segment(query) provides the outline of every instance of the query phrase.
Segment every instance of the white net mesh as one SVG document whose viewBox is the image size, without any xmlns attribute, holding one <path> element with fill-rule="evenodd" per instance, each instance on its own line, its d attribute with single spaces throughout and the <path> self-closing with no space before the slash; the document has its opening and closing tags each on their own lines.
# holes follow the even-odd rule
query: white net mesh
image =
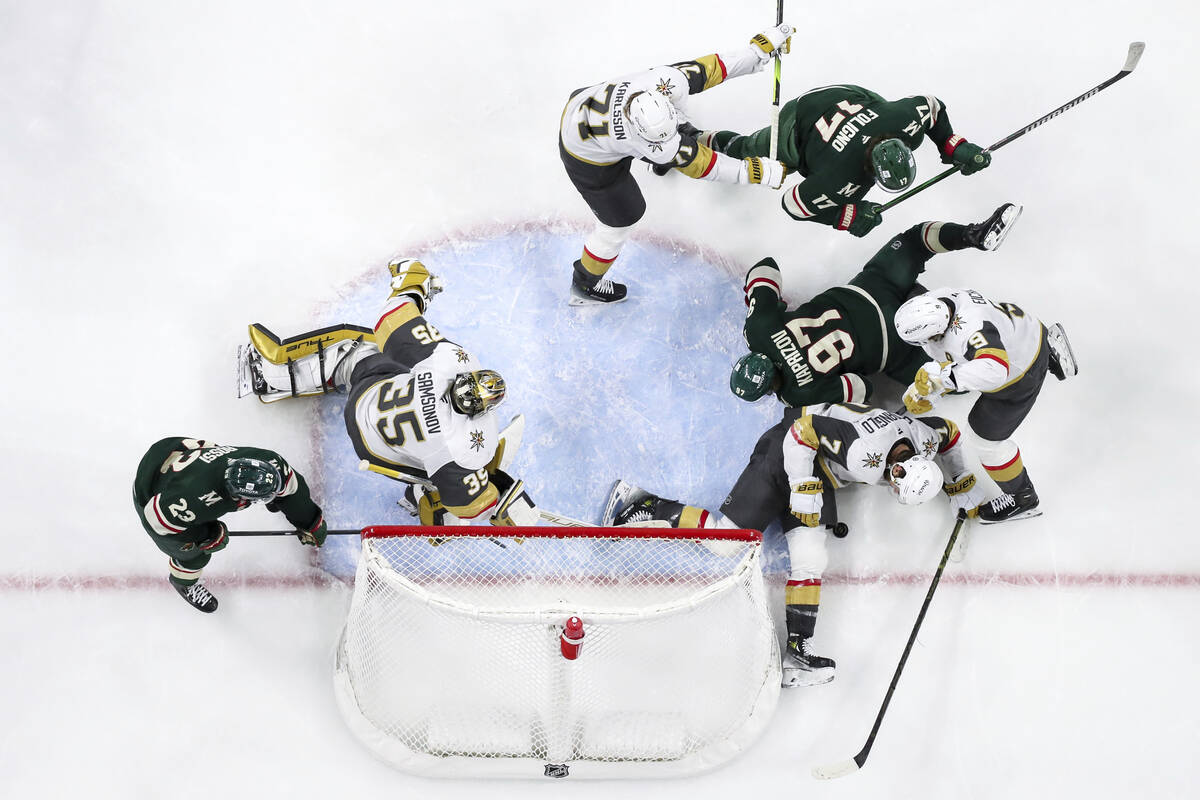
<svg viewBox="0 0 1200 800">
<path fill-rule="evenodd" d="M 420 534 L 365 538 L 350 613 L 339 650 L 337 676 L 340 707 L 354 731 L 382 758 L 408 771 L 429 774 L 557 775 L 612 776 L 695 772 L 715 766 L 743 750 L 766 723 L 779 691 L 778 651 L 759 566 L 759 541 L 733 538 L 687 539 L 614 529 L 586 529 L 560 539 L 539 528 L 496 538 L 495 531 L 430 540 L 443 531 L 426 527 Z M 584 637 L 577 659 L 568 661 L 559 649 L 563 625 L 571 615 L 583 619 Z"/>
</svg>

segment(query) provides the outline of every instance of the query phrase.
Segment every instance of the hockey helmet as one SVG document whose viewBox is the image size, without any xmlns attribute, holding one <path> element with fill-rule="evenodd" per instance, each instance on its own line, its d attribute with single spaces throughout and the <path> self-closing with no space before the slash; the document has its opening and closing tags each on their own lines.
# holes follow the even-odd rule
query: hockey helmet
<svg viewBox="0 0 1200 800">
<path fill-rule="evenodd" d="M 902 191 L 910 186 L 917 173 L 915 158 L 910 148 L 900 140 L 895 138 L 888 138 L 878 142 L 871 150 L 871 168 L 877 185 L 886 191 L 894 193 Z"/>
<path fill-rule="evenodd" d="M 936 297 L 930 294 L 922 294 L 909 299 L 898 308 L 894 316 L 894 325 L 901 339 L 910 344 L 920 346 L 934 338 L 943 335 L 949 326 L 951 319 L 949 306 L 945 299 Z"/>
<path fill-rule="evenodd" d="M 665 143 L 677 135 L 679 125 L 682 120 L 675 106 L 664 96 L 656 92 L 639 91 L 630 96 L 625 105 L 625 118 L 632 131 L 641 139 L 652 144 Z"/>
<path fill-rule="evenodd" d="M 270 462 L 253 458 L 237 458 L 229 460 L 224 477 L 225 488 L 230 498 L 254 502 L 271 502 L 283 488 L 283 482 L 280 470 Z"/>
<path fill-rule="evenodd" d="M 741 357 L 735 364 L 730 376 L 730 389 L 738 397 L 749 402 L 755 402 L 773 389 L 777 372 L 775 365 L 766 355 L 751 352 Z"/>
<path fill-rule="evenodd" d="M 919 505 L 933 498 L 943 486 L 943 475 L 941 469 L 932 460 L 920 455 L 915 455 L 904 461 L 895 463 L 887 467 L 887 478 L 892 489 L 901 504 L 908 505 Z"/>
<path fill-rule="evenodd" d="M 450 393 L 453 407 L 460 413 L 473 417 L 490 410 L 502 402 L 506 394 L 506 385 L 504 380 L 497 372 L 487 369 L 459 373 L 455 378 Z"/>
</svg>

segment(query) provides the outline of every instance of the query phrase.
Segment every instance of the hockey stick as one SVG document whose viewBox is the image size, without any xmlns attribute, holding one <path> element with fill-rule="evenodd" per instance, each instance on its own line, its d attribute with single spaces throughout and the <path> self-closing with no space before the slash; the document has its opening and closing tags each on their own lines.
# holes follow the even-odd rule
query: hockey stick
<svg viewBox="0 0 1200 800">
<path fill-rule="evenodd" d="M 993 152 L 1065 112 L 1130 74 L 1136 67 L 1143 53 L 1145 46 L 1144 42 L 1133 42 L 1129 46 L 1124 67 L 1114 76 L 1019 130 L 1005 137 L 987 148 L 988 152 Z M 880 207 L 879 212 L 885 211 L 951 175 L 959 171 L 960 167 L 956 165 L 912 189 Z"/>
<path fill-rule="evenodd" d="M 820 779 L 831 779 L 841 777 L 856 771 L 865 764 L 887 709 L 933 596 L 961 529 L 966 519 L 966 511 L 960 511 L 947 545 L 907 642 L 871 731 L 863 747 L 853 758 L 825 766 L 814 768 L 812 772 L 813 776 Z"/>
<path fill-rule="evenodd" d="M 227 531 L 227 535 L 231 537 L 277 536 L 296 536 L 299 532 L 295 530 L 290 531 L 270 530 L 257 530 L 255 531 Z M 344 535 L 360 535 L 361 529 L 329 529 L 326 533 L 331 536 Z"/>
<path fill-rule="evenodd" d="M 774 82 L 773 103 L 770 130 L 770 143 L 769 156 L 771 160 L 776 160 L 778 155 L 779 125 L 781 82 L 781 64 L 782 54 L 777 50 L 774 59 Z M 783 0 L 777 0 L 777 26 L 783 24 Z"/>
<path fill-rule="evenodd" d="M 582 521 L 567 517 L 538 508 L 539 519 L 555 525 L 573 527 L 595 527 L 590 524 Z M 413 482 L 399 471 L 373 464 L 364 458 L 359 464 L 359 470 L 364 471 L 371 471 L 402 482 L 409 483 Z"/>
</svg>

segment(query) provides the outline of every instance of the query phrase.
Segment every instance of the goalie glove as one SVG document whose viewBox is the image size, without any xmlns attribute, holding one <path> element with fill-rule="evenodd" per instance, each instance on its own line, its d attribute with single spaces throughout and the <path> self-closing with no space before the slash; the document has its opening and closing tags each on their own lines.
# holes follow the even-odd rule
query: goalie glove
<svg viewBox="0 0 1200 800">
<path fill-rule="evenodd" d="M 302 528 L 298 528 L 296 532 L 297 537 L 301 543 L 310 546 L 319 547 L 323 546 L 328 534 L 328 528 L 322 513 L 318 512 L 317 518 L 313 524 L 306 529 Z"/>
<path fill-rule="evenodd" d="M 779 189 L 786 178 L 787 172 L 786 166 L 781 162 L 771 159 L 755 157 L 744 158 L 749 183 L 762 185 L 772 189 Z"/>
<path fill-rule="evenodd" d="M 423 263 L 414 259 L 395 259 L 387 265 L 392 276 L 390 297 L 405 295 L 412 297 L 417 304 L 423 315 L 427 306 L 434 296 L 443 290 L 442 280 L 431 273 Z"/>
<path fill-rule="evenodd" d="M 538 522 L 539 516 L 531 498 L 525 491 L 523 481 L 518 479 L 513 481 L 498 502 L 496 508 L 489 520 L 492 525 L 508 527 L 516 526 L 523 527 L 534 526 Z"/>
<path fill-rule="evenodd" d="M 806 477 L 793 487 L 789 502 L 789 511 L 807 527 L 815 527 L 819 524 L 820 514 L 823 503 L 822 491 L 823 487 L 821 480 L 815 477 Z"/>
<path fill-rule="evenodd" d="M 950 499 L 951 505 L 956 514 L 960 511 L 966 510 L 968 517 L 976 517 L 980 505 L 985 501 L 985 490 L 979 486 L 974 475 L 969 472 L 961 476 L 952 483 L 944 484 L 943 488 Z"/>
<path fill-rule="evenodd" d="M 790 25 L 784 23 L 755 35 L 750 42 L 759 61 L 759 69 L 766 65 L 778 50 L 780 55 L 790 52 L 790 37 L 794 30 Z"/>
</svg>

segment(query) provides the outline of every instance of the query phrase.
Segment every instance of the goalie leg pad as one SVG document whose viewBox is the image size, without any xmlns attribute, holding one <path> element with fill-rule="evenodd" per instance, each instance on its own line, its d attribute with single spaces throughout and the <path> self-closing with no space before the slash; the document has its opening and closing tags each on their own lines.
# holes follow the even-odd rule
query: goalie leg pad
<svg viewBox="0 0 1200 800">
<path fill-rule="evenodd" d="M 524 527 L 536 525 L 539 518 L 538 512 L 529 495 L 525 492 L 523 481 L 518 479 L 514 481 L 498 502 L 497 506 L 490 519 L 491 524 L 497 526 L 517 526 Z"/>
<path fill-rule="evenodd" d="M 264 402 L 273 402 L 287 398 L 316 395 L 346 390 L 353 366 L 363 359 L 378 352 L 371 329 L 352 325 L 334 326 L 305 333 L 282 340 L 262 325 L 256 323 L 250 326 L 250 343 L 238 349 L 238 397 L 254 394 Z"/>
</svg>

